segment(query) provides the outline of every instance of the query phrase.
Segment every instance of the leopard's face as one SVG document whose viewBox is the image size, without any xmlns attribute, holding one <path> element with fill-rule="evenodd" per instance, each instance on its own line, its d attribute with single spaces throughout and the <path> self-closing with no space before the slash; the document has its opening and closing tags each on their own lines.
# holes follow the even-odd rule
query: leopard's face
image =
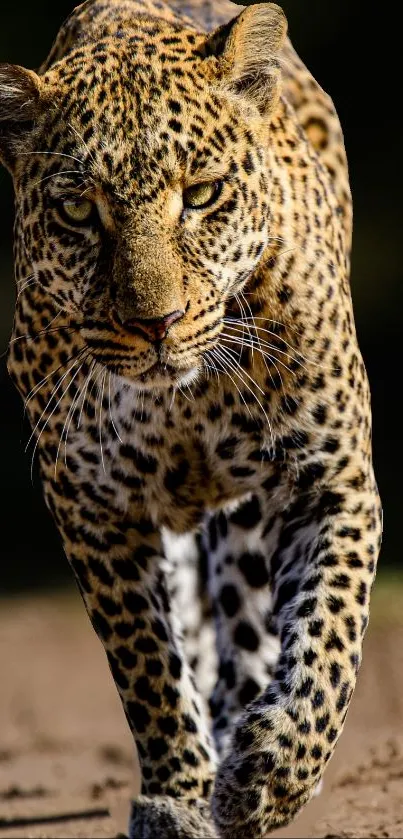
<svg viewBox="0 0 403 839">
<path fill-rule="evenodd" d="M 142 387 L 166 386 L 191 380 L 202 370 L 205 353 L 214 347 L 222 331 L 226 307 L 257 266 L 270 234 L 270 183 L 262 136 L 262 123 L 256 109 L 241 109 L 233 98 L 211 82 L 215 59 L 201 54 L 201 36 L 180 31 L 181 53 L 176 44 L 161 44 L 158 52 L 147 58 L 147 46 L 129 51 L 126 41 L 110 40 L 74 52 L 43 77 L 49 104 L 36 129 L 31 153 L 21 155 L 18 162 L 17 201 L 24 249 L 36 281 L 45 288 L 83 338 L 92 356 L 112 371 L 131 378 Z M 168 328 L 149 332 L 148 324 L 172 315 Z"/>
</svg>

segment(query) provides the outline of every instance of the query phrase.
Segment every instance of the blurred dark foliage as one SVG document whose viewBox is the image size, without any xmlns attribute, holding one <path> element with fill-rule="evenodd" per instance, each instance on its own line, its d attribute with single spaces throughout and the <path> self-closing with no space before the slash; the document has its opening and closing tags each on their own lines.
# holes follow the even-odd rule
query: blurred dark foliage
<svg viewBox="0 0 403 839">
<path fill-rule="evenodd" d="M 385 535 L 381 563 L 383 568 L 400 563 L 400 471 L 398 463 L 400 450 L 400 426 L 399 361 L 401 338 L 401 267 L 399 263 L 401 184 L 399 177 L 399 160 L 401 156 L 400 101 L 397 34 L 398 24 L 393 22 L 392 11 L 353 0 L 325 3 L 321 0 L 283 0 L 294 44 L 311 70 L 336 103 L 344 130 L 350 165 L 355 214 L 352 284 L 356 318 L 361 347 L 370 377 L 373 397 L 375 466 L 385 510 Z M 8 380 L 3 355 L 0 371 L 1 558 L 0 590 L 9 591 L 64 582 L 70 575 L 54 527 L 44 506 L 36 470 L 31 484 L 29 455 L 23 453 L 29 434 L 27 423 L 23 423 L 21 400 Z M 43 60 L 60 25 L 76 4 L 46 0 L 19 0 L 1 5 L 0 59 L 34 68 Z M 14 294 L 12 278 L 12 191 L 9 176 L 3 169 L 0 173 L 0 319 L 1 349 L 6 348 L 11 325 Z"/>
</svg>

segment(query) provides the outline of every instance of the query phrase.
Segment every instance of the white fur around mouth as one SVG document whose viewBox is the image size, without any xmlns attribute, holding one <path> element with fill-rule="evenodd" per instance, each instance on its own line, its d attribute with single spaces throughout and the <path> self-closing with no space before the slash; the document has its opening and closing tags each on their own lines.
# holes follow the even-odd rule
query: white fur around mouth
<svg viewBox="0 0 403 839">
<path fill-rule="evenodd" d="M 199 370 L 195 367 L 185 370 L 158 361 L 145 371 L 136 377 L 136 382 L 142 387 L 146 386 L 154 388 L 159 386 L 168 387 L 174 386 L 185 387 L 195 382 L 198 375 Z"/>
</svg>

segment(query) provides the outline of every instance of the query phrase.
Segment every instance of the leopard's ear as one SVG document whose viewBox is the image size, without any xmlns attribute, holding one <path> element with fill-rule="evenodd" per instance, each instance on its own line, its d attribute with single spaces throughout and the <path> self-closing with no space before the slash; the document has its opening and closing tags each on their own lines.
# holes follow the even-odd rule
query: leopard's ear
<svg viewBox="0 0 403 839">
<path fill-rule="evenodd" d="M 12 161 L 21 146 L 21 141 L 32 128 L 34 122 L 40 111 L 41 91 L 41 79 L 36 73 L 19 66 L 6 63 L 0 63 L 0 159 L 8 168 L 12 168 Z"/>
<path fill-rule="evenodd" d="M 220 75 L 225 86 L 233 92 L 253 102 L 262 114 L 267 114 L 273 111 L 280 95 L 280 85 L 281 77 L 278 55 L 284 43 L 287 32 L 287 20 L 281 8 L 274 3 L 259 3 L 250 6 L 240 13 L 238 17 L 216 30 L 209 38 L 206 45 L 207 53 L 216 56 L 219 60 Z"/>
</svg>

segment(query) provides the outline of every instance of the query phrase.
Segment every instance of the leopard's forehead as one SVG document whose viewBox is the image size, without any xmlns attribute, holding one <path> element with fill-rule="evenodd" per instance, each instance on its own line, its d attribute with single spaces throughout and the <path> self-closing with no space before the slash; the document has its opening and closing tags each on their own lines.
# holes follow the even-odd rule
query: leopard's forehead
<svg viewBox="0 0 403 839">
<path fill-rule="evenodd" d="M 209 81 L 217 61 L 212 57 L 206 57 L 202 49 L 204 36 L 183 30 L 167 36 L 165 27 L 159 39 L 149 42 L 143 35 L 135 34 L 119 38 L 119 32 L 93 43 L 84 44 L 72 51 L 45 75 L 45 83 L 49 89 L 49 97 L 54 104 L 54 118 L 60 121 L 78 118 L 82 126 L 86 141 L 90 140 L 96 123 L 103 132 L 121 132 L 126 136 L 145 127 L 155 131 L 160 128 L 162 119 L 172 135 L 180 135 L 190 117 L 201 124 L 206 122 L 206 104 L 211 121 L 219 119 L 222 99 Z M 195 133 L 201 140 L 202 130 Z"/>
<path fill-rule="evenodd" d="M 125 189 L 129 180 L 138 195 L 144 188 L 149 196 L 151 183 L 156 191 L 168 183 L 188 178 L 221 178 L 235 167 L 234 154 L 243 157 L 245 149 L 259 145 L 242 113 L 220 87 L 217 58 L 206 54 L 206 35 L 158 22 L 151 26 L 127 31 L 119 30 L 96 41 L 79 45 L 45 74 L 44 81 L 48 89 L 49 109 L 43 124 L 48 149 L 58 154 L 70 154 L 79 158 L 105 181 L 118 181 Z"/>
<path fill-rule="evenodd" d="M 55 65 L 48 72 L 76 94 L 90 94 L 94 85 L 101 83 L 107 96 L 112 95 L 116 106 L 116 94 L 124 89 L 129 93 L 136 91 L 147 99 L 156 95 L 154 87 L 157 82 L 161 97 L 174 86 L 186 97 L 190 93 L 192 85 L 201 92 L 199 85 L 205 78 L 204 70 L 217 64 L 217 60 L 208 54 L 205 35 L 188 30 L 178 28 L 166 23 L 162 25 L 157 22 L 148 28 L 140 28 L 136 16 L 133 20 L 133 28 L 117 29 L 113 32 L 95 31 L 88 42 L 80 42 L 73 48 Z M 85 87 L 80 83 L 85 80 Z"/>
</svg>

